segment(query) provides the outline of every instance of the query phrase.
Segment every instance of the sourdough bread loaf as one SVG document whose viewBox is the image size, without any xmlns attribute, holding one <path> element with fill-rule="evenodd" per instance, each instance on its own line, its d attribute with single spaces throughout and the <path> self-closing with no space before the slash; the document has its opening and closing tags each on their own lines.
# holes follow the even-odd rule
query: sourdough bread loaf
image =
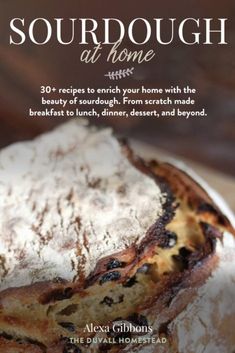
<svg viewBox="0 0 235 353">
<path fill-rule="evenodd" d="M 98 129 L 88 126 L 86 122 L 72 121 L 32 141 L 15 144 L 1 151 L 0 156 L 0 337 L 0 352 L 13 353 L 29 352 L 60 353 L 95 352 L 179 352 L 186 353 L 234 352 L 235 342 L 231 329 L 235 322 L 235 314 L 232 304 L 235 290 L 234 227 L 221 208 L 222 203 L 215 200 L 186 172 L 168 163 L 152 161 L 147 162 L 136 156 L 125 143 L 117 140 L 110 129 Z"/>
</svg>

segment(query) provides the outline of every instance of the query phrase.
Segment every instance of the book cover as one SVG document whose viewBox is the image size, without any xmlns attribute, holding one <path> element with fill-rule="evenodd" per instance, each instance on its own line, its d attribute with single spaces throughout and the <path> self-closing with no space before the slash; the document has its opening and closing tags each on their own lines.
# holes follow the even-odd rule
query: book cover
<svg viewBox="0 0 235 353">
<path fill-rule="evenodd" d="M 231 0 L 222 3 L 218 1 L 131 1 L 123 2 L 70 0 L 66 2 L 0 1 L 0 304 L 0 353 L 156 353 L 234 353 L 235 298 L 235 199 L 234 158 L 235 136 L 235 67 L 234 63 L 235 5 Z"/>
</svg>

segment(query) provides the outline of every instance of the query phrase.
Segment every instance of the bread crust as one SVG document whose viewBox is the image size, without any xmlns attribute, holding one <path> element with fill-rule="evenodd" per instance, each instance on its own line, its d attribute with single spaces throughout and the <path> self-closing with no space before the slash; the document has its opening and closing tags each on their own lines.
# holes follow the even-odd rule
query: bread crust
<svg viewBox="0 0 235 353">
<path fill-rule="evenodd" d="M 45 352 L 38 346 L 32 343 L 17 342 L 13 340 L 7 339 L 3 337 L 0 336 L 0 352 L 9 353 L 41 353 Z"/>
<path fill-rule="evenodd" d="M 220 259 L 216 251 L 217 242 L 223 242 L 223 232 L 227 231 L 234 235 L 234 229 L 229 221 L 203 188 L 186 173 L 167 163 L 161 163 L 154 161 L 148 163 L 133 154 L 127 145 L 123 144 L 123 153 L 137 169 L 153 178 L 167 196 L 164 206 L 164 213 L 148 231 L 140 244 L 136 244 L 123 251 L 113 254 L 98 261 L 94 269 L 87 278 L 83 278 L 78 282 L 72 282 L 57 277 L 52 281 L 37 282 L 27 286 L 7 289 L 0 292 L 0 329 L 3 333 L 0 337 L 0 351 L 8 353 L 53 353 L 73 353 L 84 352 L 77 347 L 68 349 L 68 342 L 60 337 L 61 333 L 45 314 L 54 303 L 70 300 L 76 294 L 83 296 L 89 288 L 95 284 L 100 283 L 106 274 L 113 273 L 113 269 L 107 270 L 110 259 L 114 259 L 126 265 L 122 268 L 118 268 L 119 276 L 115 283 L 124 284 L 135 275 L 140 266 L 144 264 L 149 257 L 153 256 L 156 246 L 162 245 L 164 241 L 163 235 L 166 227 L 175 216 L 176 205 L 175 198 L 179 199 L 189 206 L 193 213 L 197 215 L 202 233 L 205 239 L 205 243 L 195 251 L 187 255 L 187 266 L 183 271 L 163 277 L 153 293 L 152 297 L 143 302 L 139 308 L 139 312 L 147 318 L 154 328 L 154 335 L 159 335 L 167 338 L 167 344 L 158 348 L 164 352 L 178 352 L 177 341 L 170 329 L 171 325 L 180 313 L 184 311 L 188 304 L 197 298 L 198 289 L 203 286 L 211 274 L 219 265 Z M 38 317 L 32 322 L 9 315 L 13 307 L 19 305 L 26 309 L 32 306 L 38 307 Z M 128 348 L 115 346 L 109 348 L 108 352 L 136 352 L 141 346 L 132 345 Z M 96 352 L 91 348 L 85 347 L 85 352 Z M 17 334 L 27 342 L 18 342 Z M 142 348 L 147 350 L 147 346 Z"/>
</svg>

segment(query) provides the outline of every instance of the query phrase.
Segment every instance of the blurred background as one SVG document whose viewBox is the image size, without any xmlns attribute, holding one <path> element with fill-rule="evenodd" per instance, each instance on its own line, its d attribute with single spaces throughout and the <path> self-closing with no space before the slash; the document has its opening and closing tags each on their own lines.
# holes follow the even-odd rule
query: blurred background
<svg viewBox="0 0 235 353">
<path fill-rule="evenodd" d="M 196 101 L 198 109 L 205 107 L 209 116 L 203 119 L 161 119 L 155 120 L 151 118 L 134 119 L 125 119 L 115 118 L 96 121 L 97 124 L 109 124 L 115 127 L 117 133 L 146 143 L 157 148 L 219 170 L 235 177 L 235 19 L 235 0 L 219 1 L 215 0 L 161 1 L 152 0 L 144 1 L 115 1 L 67 0 L 66 2 L 48 1 L 33 2 L 29 0 L 0 0 L 0 133 L 0 148 L 13 142 L 31 138 L 63 122 L 61 118 L 45 119 L 47 118 L 28 119 L 28 108 L 41 109 L 40 98 L 40 85 L 47 85 L 84 87 L 88 86 L 107 87 L 114 84 L 103 75 L 115 67 L 102 61 L 95 64 L 83 64 L 79 62 L 80 47 L 75 42 L 70 46 L 60 46 L 53 40 L 45 46 L 32 45 L 29 41 L 24 46 L 9 46 L 9 23 L 13 17 L 24 17 L 27 24 L 36 17 L 44 17 L 50 20 L 56 17 L 90 17 L 98 19 L 105 17 L 116 17 L 126 22 L 135 17 L 151 18 L 156 17 L 176 18 L 195 17 L 228 18 L 226 39 L 230 43 L 224 46 L 212 45 L 205 46 L 201 45 L 185 46 L 178 42 L 173 45 L 156 47 L 156 43 L 150 42 L 144 49 L 156 48 L 157 55 L 150 63 L 135 66 L 134 75 L 117 83 L 124 87 L 138 87 L 142 85 L 149 87 L 167 87 L 171 85 L 189 85 L 197 89 Z M 137 49 L 128 41 L 124 41 L 123 45 L 131 50 Z M 121 65 L 117 64 L 114 69 L 128 67 L 128 64 Z"/>
</svg>

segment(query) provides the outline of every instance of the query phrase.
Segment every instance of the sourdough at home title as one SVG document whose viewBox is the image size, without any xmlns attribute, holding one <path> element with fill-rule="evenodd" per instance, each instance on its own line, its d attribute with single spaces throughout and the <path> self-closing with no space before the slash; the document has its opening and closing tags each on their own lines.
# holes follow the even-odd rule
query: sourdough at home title
<svg viewBox="0 0 235 353">
<path fill-rule="evenodd" d="M 45 45 L 49 43 L 52 38 L 56 38 L 59 45 L 69 45 L 76 42 L 79 45 L 93 45 L 93 47 L 88 49 L 83 50 L 80 56 L 80 61 L 87 63 L 94 63 L 101 58 L 103 46 L 108 45 L 112 46 L 106 58 L 107 62 L 115 63 L 118 62 L 134 62 L 138 63 L 147 62 L 153 59 L 156 54 L 156 49 L 144 50 L 145 49 L 131 51 L 126 48 L 120 48 L 123 39 L 127 39 L 133 44 L 137 46 L 142 46 L 146 44 L 151 40 L 156 42 L 156 45 L 169 45 L 176 41 L 179 41 L 186 45 L 224 45 L 228 44 L 226 40 L 226 24 L 227 18 L 186 18 L 180 21 L 175 18 L 152 18 L 151 20 L 144 18 L 135 18 L 127 24 L 117 18 L 103 18 L 98 21 L 93 18 L 54 18 L 53 22 L 45 18 L 36 18 L 32 21 L 28 21 L 24 18 L 13 18 L 10 22 L 10 30 L 9 43 L 12 45 L 22 45 L 28 41 L 35 45 Z M 63 29 L 65 25 L 70 27 L 69 38 L 64 38 L 67 34 Z M 40 31 L 40 39 L 37 32 Z M 139 28 L 141 28 L 141 35 L 139 29 Z"/>
</svg>

